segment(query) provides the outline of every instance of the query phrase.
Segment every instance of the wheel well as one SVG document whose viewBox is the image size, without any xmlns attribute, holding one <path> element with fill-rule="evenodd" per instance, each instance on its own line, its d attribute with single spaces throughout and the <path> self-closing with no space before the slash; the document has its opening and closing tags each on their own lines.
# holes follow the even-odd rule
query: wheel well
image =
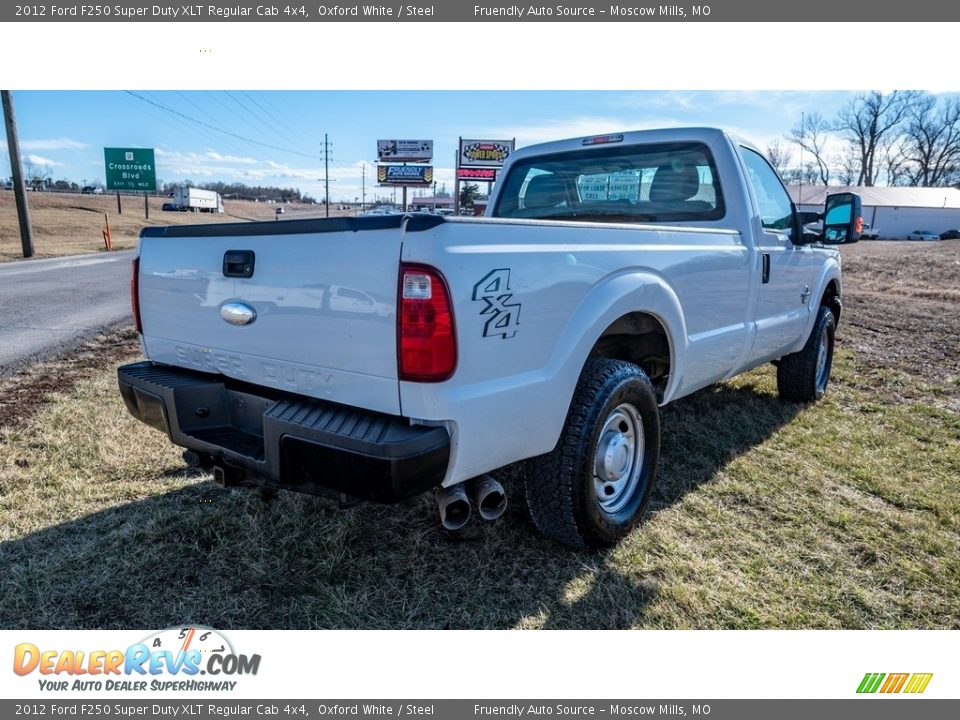
<svg viewBox="0 0 960 720">
<path fill-rule="evenodd" d="M 657 392 L 658 399 L 662 399 L 669 377 L 671 356 L 669 338 L 661 322 L 655 316 L 642 312 L 633 312 L 619 318 L 604 331 L 591 350 L 590 357 L 601 357 L 626 361 L 640 366 L 651 380 Z"/>
<path fill-rule="evenodd" d="M 824 306 L 829 308 L 834 316 L 835 325 L 839 325 L 842 305 L 837 284 L 835 280 L 831 280 L 828 284 L 821 299 L 820 306 Z"/>
</svg>

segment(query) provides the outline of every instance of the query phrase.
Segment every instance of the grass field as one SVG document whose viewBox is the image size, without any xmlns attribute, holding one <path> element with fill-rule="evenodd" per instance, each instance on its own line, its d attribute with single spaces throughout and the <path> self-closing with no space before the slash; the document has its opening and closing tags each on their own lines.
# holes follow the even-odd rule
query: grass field
<svg viewBox="0 0 960 720">
<path fill-rule="evenodd" d="M 31 193 L 27 195 L 33 230 L 35 257 L 51 257 L 104 251 L 102 232 L 105 227 L 105 213 L 109 220 L 114 250 L 135 247 L 140 230 L 146 226 L 251 220 L 274 220 L 277 205 L 238 200 L 224 200 L 225 214 L 162 212 L 160 207 L 171 198 L 153 197 L 149 198 L 150 218 L 145 220 L 143 197 L 121 196 L 122 214 L 118 214 L 115 195 L 85 195 L 74 193 Z M 14 192 L 0 190 L 0 262 L 23 259 Z M 321 206 L 289 205 L 283 218 L 319 216 L 324 212 Z M 344 214 L 331 208 L 332 214 Z"/>
<path fill-rule="evenodd" d="M 11 398 L 0 425 L 0 628 L 158 628 L 186 622 L 233 628 L 960 628 L 960 298 L 960 243 L 936 243 L 863 243 L 845 249 L 845 308 L 830 393 L 816 406 L 785 404 L 776 399 L 773 367 L 765 367 L 664 408 L 661 475 L 646 522 L 617 547 L 603 553 L 574 553 L 541 538 L 531 526 L 517 481 L 507 476 L 511 505 L 504 519 L 451 536 L 441 529 L 431 496 L 390 507 L 364 505 L 345 511 L 324 500 L 287 493 L 266 504 L 251 490 L 217 488 L 208 477 L 186 470 L 177 450 L 160 434 L 127 417 L 115 387 L 115 361 L 138 355 L 132 333 L 87 348 L 58 388 L 41 382 L 59 367 L 37 368 L 0 384 L 0 398 Z"/>
</svg>

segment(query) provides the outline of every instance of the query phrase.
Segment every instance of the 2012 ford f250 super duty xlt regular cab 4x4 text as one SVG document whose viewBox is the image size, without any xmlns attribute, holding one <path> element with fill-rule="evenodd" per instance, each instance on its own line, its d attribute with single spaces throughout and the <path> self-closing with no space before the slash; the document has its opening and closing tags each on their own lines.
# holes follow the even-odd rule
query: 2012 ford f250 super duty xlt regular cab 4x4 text
<svg viewBox="0 0 960 720">
<path fill-rule="evenodd" d="M 703 128 L 637 132 L 567 140 L 518 150 L 503 168 L 484 219 L 450 218 L 419 214 L 143 229 L 132 279 L 134 313 L 147 360 L 119 368 L 119 386 L 130 413 L 192 451 L 217 480 L 391 502 L 437 487 L 443 523 L 453 529 L 465 523 L 474 504 L 482 518 L 498 517 L 506 502 L 503 486 L 488 474 L 519 461 L 532 520 L 548 536 L 575 547 L 610 545 L 630 530 L 645 509 L 655 479 L 660 445 L 659 406 L 764 363 L 776 362 L 779 392 L 786 400 L 806 402 L 820 398 L 827 384 L 842 300 L 839 243 L 857 241 L 861 201 L 855 194 L 830 195 L 824 213 L 798 213 L 776 172 L 755 148 L 719 130 Z M 803 227 L 823 220 L 820 235 Z"/>
</svg>

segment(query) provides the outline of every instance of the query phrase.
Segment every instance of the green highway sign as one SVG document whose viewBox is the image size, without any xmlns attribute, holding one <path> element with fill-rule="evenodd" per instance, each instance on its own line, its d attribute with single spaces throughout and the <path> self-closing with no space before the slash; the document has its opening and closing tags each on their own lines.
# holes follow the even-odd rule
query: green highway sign
<svg viewBox="0 0 960 720">
<path fill-rule="evenodd" d="M 104 148 L 104 153 L 107 190 L 120 190 L 127 191 L 152 192 L 156 190 L 156 170 L 154 148 Z"/>
</svg>

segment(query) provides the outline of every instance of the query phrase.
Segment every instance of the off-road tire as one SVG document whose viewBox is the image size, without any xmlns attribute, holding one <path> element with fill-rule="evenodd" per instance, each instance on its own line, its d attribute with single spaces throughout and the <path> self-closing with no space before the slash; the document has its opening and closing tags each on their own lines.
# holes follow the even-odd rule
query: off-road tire
<svg viewBox="0 0 960 720">
<path fill-rule="evenodd" d="M 834 353 L 835 319 L 829 307 L 821 306 L 818 311 L 814 326 L 803 348 L 799 351 L 783 357 L 777 365 L 777 383 L 779 396 L 782 400 L 806 403 L 815 402 L 824 396 L 828 382 Z M 826 361 L 825 374 L 818 382 L 818 360 L 821 340 L 826 337 Z"/>
<path fill-rule="evenodd" d="M 527 503 L 534 523 L 541 532 L 560 543 L 579 549 L 610 546 L 625 536 L 639 521 L 646 509 L 657 472 L 660 442 L 659 410 L 654 388 L 643 370 L 629 362 L 597 358 L 589 360 L 581 373 L 559 442 L 552 452 L 525 463 L 524 480 Z M 633 407 L 642 423 L 643 449 L 636 459 L 640 471 L 635 489 L 623 495 L 624 506 L 616 512 L 608 513 L 600 506 L 594 476 L 595 456 L 602 431 L 612 412 L 626 404 Z"/>
</svg>

